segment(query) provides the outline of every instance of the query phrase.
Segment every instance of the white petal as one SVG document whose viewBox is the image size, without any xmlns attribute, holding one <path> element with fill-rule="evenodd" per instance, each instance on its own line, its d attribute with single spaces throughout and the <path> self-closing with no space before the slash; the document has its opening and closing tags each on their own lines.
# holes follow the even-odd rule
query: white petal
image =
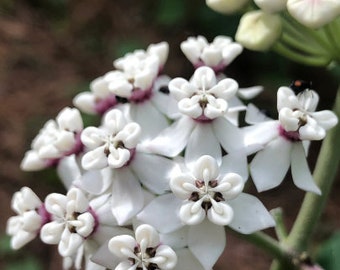
<svg viewBox="0 0 340 270">
<path fill-rule="evenodd" d="M 218 185 L 214 188 L 212 190 L 219 192 L 221 192 L 224 198 L 224 199 L 229 200 L 234 198 L 238 196 L 242 191 L 244 187 L 244 181 L 241 177 L 241 176 L 235 173 L 227 173 L 227 174 L 223 176 L 223 178 L 219 181 Z"/>
<path fill-rule="evenodd" d="M 78 234 L 76 233 L 69 233 L 71 232 L 67 229 L 65 229 L 62 234 L 61 240 L 58 245 L 58 250 L 61 256 L 71 256 L 75 254 L 84 241 L 84 238 Z"/>
<path fill-rule="evenodd" d="M 178 101 L 182 100 L 182 99 L 191 97 L 195 92 L 196 90 L 197 89 L 186 80 L 182 78 L 173 78 L 169 83 L 169 85 L 168 85 L 171 96 L 177 100 Z"/>
<path fill-rule="evenodd" d="M 285 10 L 286 6 L 287 0 L 254 0 L 254 1 L 256 4 L 258 6 L 263 10 L 267 12 L 273 12 L 271 13 L 279 12 Z"/>
<path fill-rule="evenodd" d="M 11 239 L 11 248 L 15 250 L 17 250 L 19 249 L 34 239 L 37 235 L 37 234 L 29 232 L 23 231 L 22 230 L 17 232 L 16 233 Z"/>
<path fill-rule="evenodd" d="M 189 229 L 189 233 L 188 244 L 189 248 L 193 254 L 198 260 L 202 265 L 205 270 L 210 270 L 214 265 L 222 253 L 225 247 L 226 243 L 226 238 L 224 228 L 225 227 L 216 225 L 207 220 L 197 225 L 193 226 Z M 204 254 L 204 256 L 201 255 Z"/>
<path fill-rule="evenodd" d="M 213 223 L 217 225 L 223 226 L 227 225 L 232 221 L 233 217 L 233 209 L 227 204 L 222 202 L 218 203 L 214 201 L 212 201 L 212 207 L 208 210 L 207 215 L 208 219 Z"/>
<path fill-rule="evenodd" d="M 222 164 L 220 166 L 220 175 L 224 175 L 232 172 L 237 174 L 241 176 L 244 182 L 245 181 L 247 180 L 249 175 L 248 171 L 248 167 L 247 156 L 243 153 L 239 152 L 239 153 L 236 152 L 234 153 L 223 156 L 222 160 Z"/>
<path fill-rule="evenodd" d="M 40 237 L 43 242 L 47 244 L 58 244 L 60 241 L 62 233 L 65 227 L 65 225 L 64 223 L 60 223 L 56 221 L 52 221 L 52 222 L 46 224 L 41 228 L 40 233 Z"/>
<path fill-rule="evenodd" d="M 194 176 L 197 179 L 203 180 L 207 182 L 210 180 L 214 180 L 218 177 L 219 173 L 219 169 L 218 165 L 217 160 L 210 156 L 206 155 L 202 156 L 195 162 L 194 167 L 192 172 Z"/>
<path fill-rule="evenodd" d="M 111 200 L 112 210 L 113 214 L 117 220 L 118 224 L 121 225 L 125 223 L 140 211 L 143 206 L 143 196 L 142 189 L 139 182 L 129 168 L 123 168 L 116 171 L 112 186 L 112 202 Z"/>
<path fill-rule="evenodd" d="M 103 146 L 96 148 L 93 150 L 86 153 L 82 158 L 81 163 L 82 167 L 86 170 L 100 169 L 104 168 L 108 166 L 108 160 L 106 155 L 104 151 L 105 147 L 106 146 Z"/>
<path fill-rule="evenodd" d="M 205 219 L 206 215 L 205 210 L 201 207 L 202 201 L 192 202 L 194 201 L 188 201 L 182 204 L 179 212 L 179 216 L 182 222 L 187 225 L 195 225 L 200 223 Z"/>
<path fill-rule="evenodd" d="M 338 123 L 338 119 L 334 112 L 327 110 L 322 110 L 324 111 L 314 112 L 310 114 L 315 120 L 316 120 L 318 124 L 326 130 L 327 130 L 333 127 Z"/>
<path fill-rule="evenodd" d="M 20 168 L 24 171 L 36 171 L 44 169 L 48 166 L 48 162 L 47 164 L 46 160 L 40 158 L 37 151 L 33 150 L 30 150 L 26 152 L 24 157 L 22 161 L 21 160 Z"/>
<path fill-rule="evenodd" d="M 266 121 L 271 120 L 266 114 L 258 109 L 254 104 L 250 103 L 249 103 L 247 107 L 245 119 L 245 122 L 249 124 L 253 124 L 260 123 Z"/>
<path fill-rule="evenodd" d="M 183 226 L 178 216 L 178 212 L 180 207 L 183 201 L 178 199 L 172 194 L 161 195 L 161 196 L 157 197 L 146 206 L 137 216 L 137 218 L 148 224 L 149 224 L 156 228 L 159 232 L 163 233 L 167 233 L 172 232 L 179 228 Z"/>
<path fill-rule="evenodd" d="M 200 263 L 197 259 L 188 248 L 182 248 L 184 249 L 176 250 L 176 252 L 178 257 L 178 261 L 176 267 L 173 269 L 178 270 L 193 270 L 191 269 L 200 270 L 204 270 L 203 266 Z"/>
<path fill-rule="evenodd" d="M 154 105 L 149 101 L 145 101 L 141 104 L 131 104 L 131 116 L 132 120 L 136 122 L 140 125 L 142 130 L 141 140 L 145 139 L 149 139 L 154 137 L 167 127 L 168 127 L 168 122 L 164 115 L 154 107 Z"/>
<path fill-rule="evenodd" d="M 228 202 L 234 211 L 234 215 L 233 219 L 229 225 L 233 229 L 244 234 L 249 234 L 266 228 L 275 226 L 275 222 L 271 215 L 260 201 L 254 196 L 245 193 L 241 193 L 237 198 Z"/>
<path fill-rule="evenodd" d="M 109 249 L 114 255 L 119 257 L 123 259 L 131 257 L 134 257 L 130 255 L 134 254 L 134 249 L 136 245 L 136 241 L 132 236 L 128 235 L 119 235 L 114 237 L 109 241 L 108 246 Z"/>
<path fill-rule="evenodd" d="M 108 241 L 105 242 L 105 243 L 101 245 L 98 249 L 91 257 L 91 261 L 98 264 L 110 269 L 115 269 L 116 266 L 121 262 L 121 258 L 112 254 L 108 247 Z"/>
<path fill-rule="evenodd" d="M 321 191 L 317 186 L 314 181 L 313 177 L 311 174 L 306 158 L 304 149 L 302 143 L 294 143 L 293 147 L 292 148 L 291 158 L 292 162 L 291 163 L 291 167 L 292 177 L 295 184 L 295 185 L 301 189 L 315 193 L 319 195 L 321 195 Z"/>
<path fill-rule="evenodd" d="M 142 224 L 136 228 L 135 233 L 136 240 L 140 245 L 142 253 L 143 252 L 145 252 L 146 248 L 151 247 L 155 247 L 159 245 L 160 244 L 160 240 L 159 235 L 155 228 L 150 225 L 146 224 Z"/>
<path fill-rule="evenodd" d="M 130 159 L 131 155 L 131 153 L 128 149 L 122 148 L 120 148 L 110 147 L 110 153 L 107 157 L 107 162 L 109 166 L 110 167 L 114 169 L 120 168 L 127 164 Z M 94 166 L 91 168 L 98 169 L 104 168 L 102 166 L 102 165 L 98 166 Z M 105 164 L 103 160 L 102 162 L 104 163 L 98 162 L 98 164 L 100 164 Z"/>
<path fill-rule="evenodd" d="M 237 93 L 239 97 L 243 99 L 248 100 L 253 98 L 263 91 L 263 86 L 254 86 L 250 87 L 244 88 L 239 88 Z"/>
<path fill-rule="evenodd" d="M 191 227 L 187 226 L 185 226 L 171 233 L 165 234 L 160 234 L 160 239 L 162 244 L 163 243 L 170 246 L 175 250 L 186 247 L 187 245 L 188 239 L 188 229 Z"/>
<path fill-rule="evenodd" d="M 89 114 L 94 114 L 96 113 L 95 106 L 95 97 L 92 93 L 88 92 L 84 92 L 80 93 L 73 98 L 73 104 L 82 111 Z"/>
<path fill-rule="evenodd" d="M 82 118 L 79 111 L 75 108 L 71 108 L 67 107 L 62 110 L 59 113 L 56 118 L 56 122 L 58 123 L 60 129 L 67 130 L 73 132 L 79 132 L 83 129 L 83 125 Z"/>
<path fill-rule="evenodd" d="M 89 148 L 92 149 L 96 148 L 104 144 L 104 140 L 107 136 L 108 135 L 106 131 L 103 130 L 96 127 L 92 127 L 92 126 L 84 129 L 81 134 L 81 140 L 84 145 Z"/>
<path fill-rule="evenodd" d="M 326 24 L 334 20 L 340 13 L 340 5 L 339 1 L 335 0 L 321 0 L 317 1 L 301 0 L 287 0 L 287 8 L 291 16 L 297 20 L 297 21 L 306 26 L 315 29 L 321 27 Z"/>
<path fill-rule="evenodd" d="M 222 150 L 220 145 L 214 133 L 210 124 L 197 124 L 189 138 L 187 146 L 185 152 L 185 160 L 186 164 L 194 162 L 203 155 L 209 155 L 215 158 L 219 164 L 221 162 Z"/>
<path fill-rule="evenodd" d="M 227 1 L 223 0 L 206 0 L 206 4 L 213 10 L 224 14 L 230 14 L 234 13 L 238 11 L 247 3 L 248 3 L 248 0 L 231 0 Z"/>
<path fill-rule="evenodd" d="M 182 173 L 184 174 L 178 174 L 173 176 L 170 181 L 170 186 L 172 191 L 176 196 L 177 197 L 183 200 L 185 200 L 189 198 L 193 191 L 197 191 L 197 187 L 195 185 L 196 178 L 194 177 L 190 174 L 186 174 Z"/>
<path fill-rule="evenodd" d="M 243 135 L 243 134 L 239 128 L 233 125 L 227 120 L 222 117 L 220 117 L 215 119 L 212 123 L 214 132 L 215 132 L 215 135 L 224 149 L 225 150 L 229 153 L 236 151 L 240 151 L 239 150 L 244 148 Z"/>
<path fill-rule="evenodd" d="M 253 180 L 256 187 L 259 192 L 274 188 L 280 184 L 283 180 L 289 168 L 291 161 L 291 151 L 292 143 L 281 137 L 279 137 L 267 145 L 264 149 L 258 152 L 250 164 L 250 172 Z"/>
<path fill-rule="evenodd" d="M 68 189 L 70 188 L 73 182 L 81 177 L 81 174 L 79 166 L 76 160 L 76 156 L 75 155 L 71 155 L 61 159 L 59 163 L 58 162 L 57 171 L 58 175 L 62 181 L 65 187 Z"/>
<path fill-rule="evenodd" d="M 169 185 L 170 177 L 174 169 L 176 164 L 171 160 L 164 157 L 151 154 L 146 154 L 138 151 L 135 155 L 133 160 L 130 165 L 137 176 L 142 183 L 144 185 L 151 191 L 157 194 L 161 194 L 170 189 Z"/>
<path fill-rule="evenodd" d="M 98 195 L 104 193 L 112 183 L 112 174 L 111 169 L 108 167 L 101 170 L 97 170 L 89 171 L 84 172 L 81 178 L 77 181 L 74 184 L 89 193 L 94 195 Z"/>
<path fill-rule="evenodd" d="M 179 154 L 185 147 L 192 130 L 196 124 L 191 118 L 187 117 L 183 117 L 175 122 L 170 126 L 163 131 L 154 139 L 150 141 L 143 143 L 142 145 L 145 149 L 158 154 L 164 155 L 169 157 L 173 157 Z"/>
<path fill-rule="evenodd" d="M 53 215 L 57 217 L 62 218 L 65 216 L 66 212 L 67 201 L 67 197 L 64 195 L 56 193 L 50 193 L 45 199 L 45 207 L 48 212 Z"/>
<path fill-rule="evenodd" d="M 163 244 L 159 246 L 156 251 L 155 257 L 150 259 L 150 262 L 156 263 L 160 269 L 168 270 L 172 269 L 176 266 L 177 262 L 177 256 L 173 249 L 170 247 L 166 245 Z"/>
<path fill-rule="evenodd" d="M 73 187 L 68 191 L 66 196 L 67 198 L 67 202 L 66 209 L 67 213 L 74 213 L 72 212 L 82 213 L 88 210 L 89 206 L 89 202 L 86 196 L 82 190 L 78 188 Z"/>
</svg>

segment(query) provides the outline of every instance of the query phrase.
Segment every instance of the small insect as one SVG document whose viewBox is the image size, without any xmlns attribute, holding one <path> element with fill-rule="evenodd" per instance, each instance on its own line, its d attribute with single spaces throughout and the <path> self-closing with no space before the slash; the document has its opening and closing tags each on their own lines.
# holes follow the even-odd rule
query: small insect
<svg viewBox="0 0 340 270">
<path fill-rule="evenodd" d="M 296 95 L 306 90 L 311 89 L 312 83 L 311 81 L 298 80 L 294 80 L 290 85 L 289 87 L 293 90 Z"/>
</svg>

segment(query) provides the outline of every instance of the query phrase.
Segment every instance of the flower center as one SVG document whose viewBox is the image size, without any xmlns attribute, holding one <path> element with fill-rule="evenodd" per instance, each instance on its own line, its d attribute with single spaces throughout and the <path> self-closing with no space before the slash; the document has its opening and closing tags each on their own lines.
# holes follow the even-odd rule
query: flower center
<svg viewBox="0 0 340 270">
<path fill-rule="evenodd" d="M 216 180 L 210 180 L 207 186 L 204 181 L 200 180 L 195 180 L 195 185 L 198 189 L 198 191 L 196 191 L 192 192 L 190 197 L 189 198 L 190 201 L 196 202 L 200 200 L 202 201 L 201 206 L 205 211 L 206 212 L 212 207 L 212 203 L 211 200 L 215 200 L 217 202 L 225 201 L 224 197 L 223 197 L 222 193 L 214 191 L 213 189 L 218 186 L 218 181 Z"/>
<path fill-rule="evenodd" d="M 142 252 L 139 246 L 136 246 L 134 250 L 134 254 L 136 255 L 136 258 L 129 258 L 129 261 L 131 261 L 132 265 L 136 265 L 137 264 L 136 270 L 142 270 L 146 268 L 148 270 L 153 270 L 160 269 L 157 264 L 150 262 L 150 259 L 154 258 L 156 254 L 157 247 L 152 247 L 146 248 L 145 252 Z"/>
</svg>

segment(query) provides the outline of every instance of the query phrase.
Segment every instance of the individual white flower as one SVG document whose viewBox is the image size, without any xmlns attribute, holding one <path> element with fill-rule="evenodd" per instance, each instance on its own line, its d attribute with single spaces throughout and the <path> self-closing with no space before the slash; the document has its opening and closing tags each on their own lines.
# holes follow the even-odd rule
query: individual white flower
<svg viewBox="0 0 340 270">
<path fill-rule="evenodd" d="M 95 251 L 111 237 L 124 233 L 128 233 L 129 230 L 119 227 L 111 212 L 110 201 L 110 196 L 109 194 L 93 198 L 89 200 L 84 192 L 78 188 L 73 187 L 68 192 L 66 196 L 61 194 L 55 193 L 50 194 L 46 197 L 45 202 L 46 210 L 51 216 L 51 221 L 42 226 L 40 236 L 41 240 L 47 244 L 58 244 L 58 249 L 59 253 L 64 259 L 64 269 L 68 269 L 74 265 L 76 269 L 81 269 L 83 259 L 88 260 Z M 93 269 L 94 265 L 85 267 L 87 269 Z M 90 263 L 86 262 L 87 266 Z"/>
<path fill-rule="evenodd" d="M 287 7 L 288 11 L 292 17 L 302 24 L 308 27 L 315 29 L 319 28 L 332 21 L 340 15 L 340 2 L 337 0 L 320 0 L 316 1 L 304 0 L 287 0 Z"/>
<path fill-rule="evenodd" d="M 18 249 L 20 248 L 32 240 L 39 234 L 41 226 L 45 223 L 49 221 L 49 214 L 46 212 L 43 204 L 37 196 L 31 189 L 27 187 L 23 187 L 20 191 L 14 193 L 12 198 L 11 207 L 18 216 L 13 216 L 8 219 L 6 230 L 7 234 L 11 236 L 11 247 L 14 249 Z"/>
<path fill-rule="evenodd" d="M 319 194 L 322 192 L 316 185 L 310 172 L 306 158 L 306 147 L 311 140 L 319 140 L 324 138 L 326 130 L 336 125 L 338 119 L 333 112 L 325 110 L 326 111 L 315 112 L 319 97 L 314 90 L 307 89 L 296 95 L 289 87 L 280 87 L 278 91 L 277 100 L 277 105 L 279 112 L 279 120 L 270 120 L 264 117 L 264 122 L 259 121 L 252 126 L 244 128 L 245 136 L 245 144 L 249 146 L 253 145 L 257 145 L 260 150 L 255 156 L 250 165 L 250 171 L 253 180 L 258 191 L 262 191 L 274 188 L 282 182 L 289 168 L 291 168 L 292 177 L 295 185 L 301 189 Z M 247 111 L 246 119 L 253 119 L 258 118 L 259 111 L 255 109 Z"/>
<path fill-rule="evenodd" d="M 236 41 L 248 49 L 259 51 L 263 51 L 267 50 L 277 41 L 281 34 L 281 20 L 279 14 L 270 14 L 265 12 L 261 10 L 256 10 L 245 13 L 241 18 L 235 37 Z"/>
<path fill-rule="evenodd" d="M 224 156 L 220 167 L 216 160 L 209 156 L 202 156 L 193 164 L 182 166 L 182 172 L 172 174 L 170 186 L 173 193 L 164 194 L 155 198 L 137 215 L 138 219 L 153 226 L 164 235 L 188 226 L 187 245 L 193 256 L 206 270 L 211 269 L 223 251 L 226 245 L 224 224 L 239 232 L 248 234 L 274 225 L 274 221 L 269 213 L 258 199 L 251 195 L 241 193 L 247 174 L 247 163 L 245 155 L 238 154 Z"/>
<path fill-rule="evenodd" d="M 273 13 L 282 11 L 286 9 L 287 0 L 254 0 L 254 1 L 256 4 L 258 6 L 263 10 L 267 12 Z"/>
<path fill-rule="evenodd" d="M 81 152 L 83 147 L 80 141 L 80 134 L 83 128 L 83 122 L 80 113 L 77 109 L 66 107 L 59 113 L 55 120 L 48 120 L 32 142 L 30 150 L 26 152 L 20 166 L 25 171 L 31 171 L 40 170 L 56 164 L 64 157 Z"/>
<path fill-rule="evenodd" d="M 104 117 L 102 126 L 98 128 L 96 127 L 88 127 L 84 129 L 81 136 L 81 140 L 84 145 L 89 151 L 85 153 L 82 159 L 82 167 L 87 170 L 92 169 L 101 169 L 109 166 L 112 168 L 120 168 L 127 164 L 133 156 L 137 143 L 138 143 L 141 130 L 139 125 L 134 122 L 128 122 L 121 111 L 116 109 L 113 109 L 107 113 Z"/>
<path fill-rule="evenodd" d="M 169 84 L 170 94 L 178 101 L 179 117 L 172 125 L 160 133 L 157 137 L 150 141 L 143 142 L 142 146 L 148 151 L 171 157 L 177 156 L 185 147 L 185 155 L 186 161 L 195 160 L 200 156 L 204 154 L 208 154 L 220 160 L 222 155 L 221 146 L 228 152 L 239 150 L 243 147 L 241 136 L 242 136 L 237 127 L 227 120 L 227 116 L 230 109 L 228 102 L 236 95 L 239 86 L 235 80 L 228 78 L 217 81 L 214 71 L 209 67 L 199 67 L 195 72 L 191 80 L 188 81 L 182 78 L 174 78 Z M 237 106 L 232 112 L 243 109 L 243 106 Z"/>
<path fill-rule="evenodd" d="M 227 66 L 241 53 L 243 49 L 241 45 L 237 43 L 232 41 L 232 38 L 225 36 L 218 36 L 214 38 L 213 42 L 209 44 L 205 37 L 201 36 L 196 37 L 189 37 L 186 41 L 182 42 L 180 46 L 182 51 L 191 63 L 197 68 L 201 66 L 208 66 L 212 68 L 215 72 L 221 72 Z"/>
<path fill-rule="evenodd" d="M 322 140 L 326 135 L 326 130 L 327 130 L 333 127 L 337 124 L 338 120 L 336 116 L 332 111 L 326 110 L 315 112 L 319 99 L 318 94 L 313 90 L 307 89 L 295 95 L 292 89 L 288 87 L 280 87 L 278 91 L 278 102 L 279 120 L 282 127 L 287 136 L 291 136 L 299 140 Z"/>
<path fill-rule="evenodd" d="M 112 269 L 118 270 L 141 269 L 150 270 L 155 269 L 166 270 L 170 270 L 175 268 L 177 262 L 177 258 L 176 254 L 171 247 L 168 246 L 161 243 L 158 232 L 151 226 L 146 224 L 144 224 L 137 227 L 135 231 L 135 238 L 129 235 L 121 235 L 113 237 L 108 244 L 109 249 L 115 257 L 121 260 L 118 265 L 113 265 Z"/>
<path fill-rule="evenodd" d="M 249 1 L 250 0 L 206 0 L 206 2 L 207 6 L 208 6 L 215 11 L 218 12 L 225 14 L 229 14 L 234 13 L 242 9 Z"/>
<path fill-rule="evenodd" d="M 169 46 L 167 42 L 161 42 L 156 44 L 150 44 L 146 51 L 142 50 L 136 50 L 132 53 L 127 53 L 124 57 L 116 59 L 114 62 L 114 66 L 118 69 L 129 72 L 129 70 L 139 68 L 144 65 L 143 61 L 156 61 L 152 59 L 157 59 L 158 67 L 158 71 L 161 71 L 167 59 L 169 50 Z"/>
</svg>

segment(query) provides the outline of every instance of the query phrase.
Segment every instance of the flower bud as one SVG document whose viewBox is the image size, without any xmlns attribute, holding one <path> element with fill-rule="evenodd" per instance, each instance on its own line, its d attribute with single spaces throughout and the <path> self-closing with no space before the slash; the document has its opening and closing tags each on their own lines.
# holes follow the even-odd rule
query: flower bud
<svg viewBox="0 0 340 270">
<path fill-rule="evenodd" d="M 234 13 L 240 10 L 244 5 L 250 1 L 247 0 L 206 0 L 206 3 L 208 7 L 217 12 L 225 14 L 229 14 Z"/>
<path fill-rule="evenodd" d="M 287 0 L 254 0 L 255 4 L 263 10 L 269 13 L 273 13 L 282 11 L 286 9 L 286 6 Z"/>
<path fill-rule="evenodd" d="M 281 21 L 279 15 L 271 14 L 266 13 L 261 10 L 253 11 L 244 14 L 241 19 L 236 34 L 235 39 L 245 47 L 251 50 L 262 51 L 269 49 L 275 42 L 279 37 L 281 33 Z"/>
<path fill-rule="evenodd" d="M 303 0 L 287 0 L 287 7 L 288 11 L 292 17 L 302 24 L 310 28 L 316 29 L 321 27 L 326 24 L 334 20 L 336 17 L 340 15 L 340 2 L 337 0 L 321 0 L 317 1 Z"/>
</svg>

